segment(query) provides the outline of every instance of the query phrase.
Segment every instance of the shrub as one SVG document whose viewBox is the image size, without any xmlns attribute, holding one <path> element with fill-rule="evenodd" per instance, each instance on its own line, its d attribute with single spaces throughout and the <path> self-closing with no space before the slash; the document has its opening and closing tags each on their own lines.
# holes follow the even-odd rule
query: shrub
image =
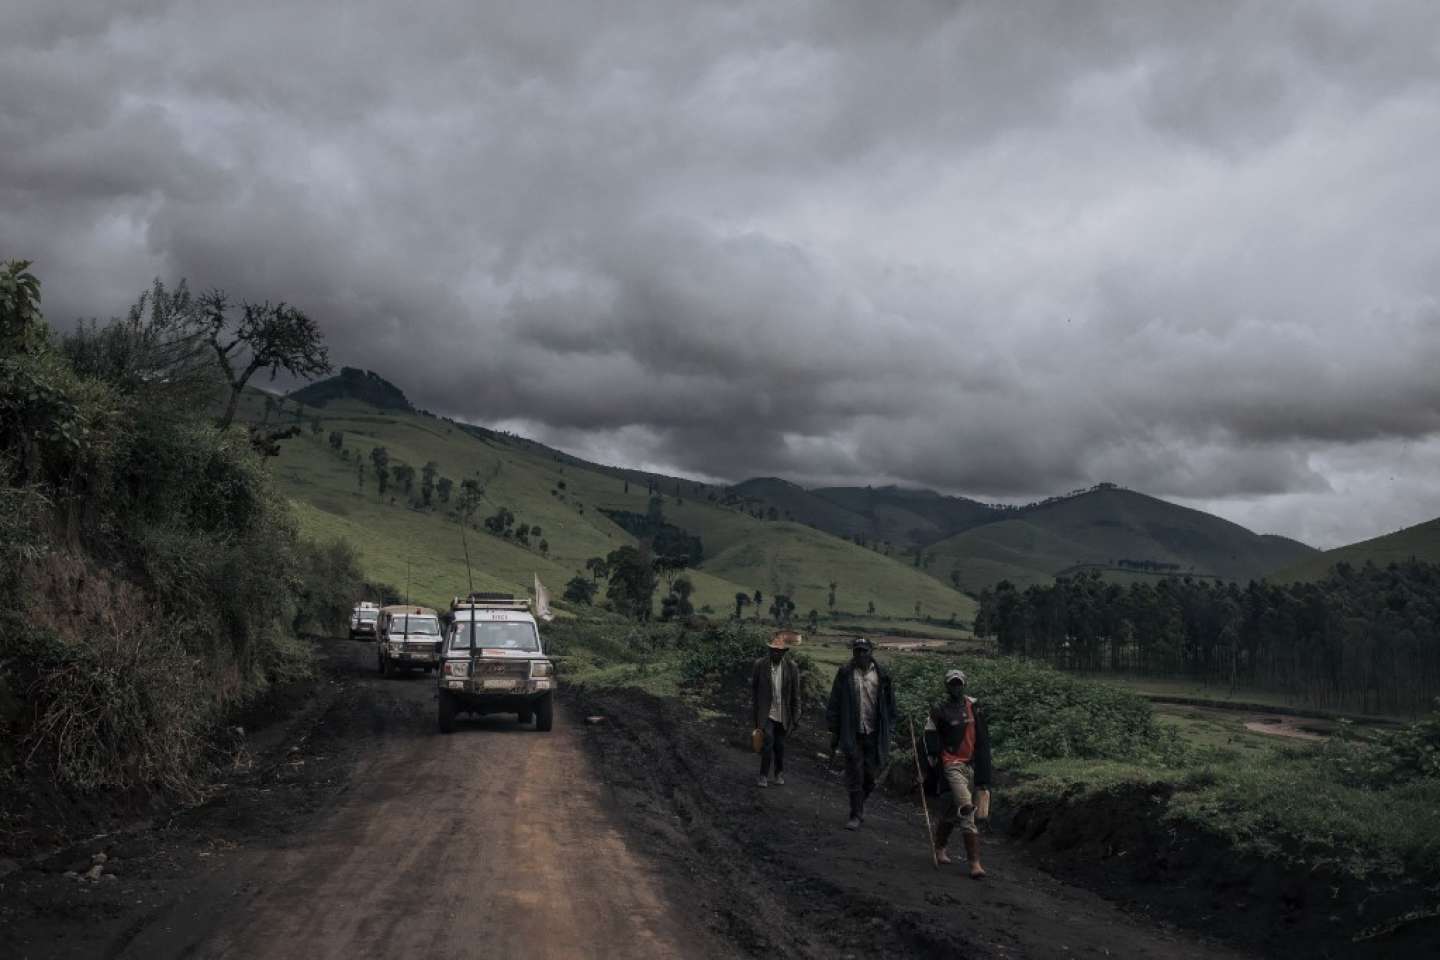
<svg viewBox="0 0 1440 960">
<path fill-rule="evenodd" d="M 997 657 L 977 663 L 969 668 L 967 693 L 978 700 L 986 712 L 993 750 L 1017 764 L 1034 760 L 1068 758 L 1176 761 L 1181 749 L 1174 735 L 1156 723 L 1148 702 L 1136 694 L 1059 671 L 1041 664 Z M 943 676 L 948 665 L 931 658 L 898 658 L 892 669 L 901 716 L 922 722 L 930 706 L 945 697 Z M 904 731 L 904 744 L 909 747 L 909 731 Z"/>
</svg>

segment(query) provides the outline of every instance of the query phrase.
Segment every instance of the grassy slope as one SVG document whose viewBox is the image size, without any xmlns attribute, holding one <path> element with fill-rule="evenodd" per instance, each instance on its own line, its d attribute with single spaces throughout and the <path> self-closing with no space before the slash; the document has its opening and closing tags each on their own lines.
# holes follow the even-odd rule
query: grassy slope
<svg viewBox="0 0 1440 960">
<path fill-rule="evenodd" d="M 458 527 L 438 510 L 426 512 L 407 507 L 399 494 L 395 505 L 379 502 L 368 457 L 371 447 L 385 445 L 392 460 L 419 468 L 432 459 L 452 481 L 475 476 L 486 488 L 481 517 L 507 506 L 521 523 L 541 525 L 550 556 L 483 533 L 470 533 L 469 541 L 477 588 L 524 590 L 535 572 L 556 595 L 587 559 L 636 541 L 604 515 L 601 509 L 646 510 L 647 488 L 608 471 L 593 470 L 537 444 L 498 437 L 477 438 L 442 420 L 375 409 L 352 400 L 305 411 L 322 419 L 322 435 L 286 440 L 273 468 L 282 491 L 302 505 L 298 515 L 307 534 L 346 537 L 360 549 L 367 574 L 404 588 L 408 559 L 412 596 L 438 604 L 466 588 L 465 568 Z M 879 613 L 898 618 L 912 616 L 917 598 L 926 614 L 971 619 L 972 601 L 894 560 L 797 524 L 766 522 L 701 501 L 664 496 L 667 519 L 703 537 L 708 558 L 701 570 L 691 571 L 696 606 L 709 605 L 719 614 L 733 608 L 734 593 L 795 586 L 797 612 L 826 611 L 826 586 L 832 579 L 842 584 L 841 607 L 873 597 Z M 339 460 L 324 442 L 332 429 L 344 432 L 346 446 L 366 459 L 364 492 L 357 491 L 354 461 Z M 258 420 L 263 410 L 260 395 L 250 395 L 241 414 Z M 293 420 L 291 405 L 277 419 Z"/>
<path fill-rule="evenodd" d="M 1247 581 L 1314 552 L 1310 548 L 1285 538 L 1258 535 L 1220 518 L 1126 490 L 1098 490 L 1035 508 L 1005 520 L 972 529 L 933 545 L 930 572 L 947 578 L 951 569 L 960 569 L 962 589 L 976 590 L 994 583 L 1001 574 L 1021 586 L 1046 581 L 1061 571 L 1078 564 L 1112 565 L 1120 559 L 1143 560 L 1180 564 L 1180 571 Z"/>
<path fill-rule="evenodd" d="M 813 495 L 872 520 L 870 534 L 898 545 L 907 545 L 913 542 L 929 543 L 958 532 L 997 519 L 996 511 L 984 504 L 963 498 L 945 496 L 929 490 L 913 490 L 891 486 L 879 487 L 840 487 L 816 489 Z"/>
<path fill-rule="evenodd" d="M 1309 557 L 1297 564 L 1285 568 L 1270 578 L 1278 582 L 1306 581 L 1323 579 L 1335 565 L 1342 562 L 1362 567 L 1367 561 L 1382 567 L 1394 562 L 1402 562 L 1412 558 L 1440 564 L 1440 517 L 1390 534 L 1323 552 Z"/>
</svg>

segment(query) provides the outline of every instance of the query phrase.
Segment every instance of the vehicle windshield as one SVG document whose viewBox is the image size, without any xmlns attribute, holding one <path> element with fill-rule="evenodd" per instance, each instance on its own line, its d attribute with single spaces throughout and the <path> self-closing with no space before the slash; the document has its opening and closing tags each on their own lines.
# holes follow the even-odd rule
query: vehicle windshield
<svg viewBox="0 0 1440 960">
<path fill-rule="evenodd" d="M 391 617 L 388 633 L 409 635 L 438 636 L 440 632 L 437 619 L 430 617 L 420 617 L 404 615 Z"/>
<path fill-rule="evenodd" d="M 364 610 L 356 612 L 356 615 L 358 619 L 366 621 L 372 621 L 377 619 L 378 615 L 375 611 Z"/>
<path fill-rule="evenodd" d="M 496 649 L 535 652 L 539 650 L 538 634 L 533 623 L 522 621 L 482 621 L 478 622 L 463 622 L 456 624 L 451 650 Z"/>
</svg>

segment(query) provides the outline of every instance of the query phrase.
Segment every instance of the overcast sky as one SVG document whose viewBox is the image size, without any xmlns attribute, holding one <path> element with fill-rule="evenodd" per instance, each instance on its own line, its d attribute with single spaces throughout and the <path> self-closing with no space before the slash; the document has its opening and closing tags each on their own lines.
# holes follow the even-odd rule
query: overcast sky
<svg viewBox="0 0 1440 960">
<path fill-rule="evenodd" d="M 954 3 L 918 0 L 526 3 L 251 0 L 0 0 L 0 255 L 35 259 L 51 323 L 121 313 L 153 276 L 298 304 L 324 326 L 336 362 L 377 369 L 430 410 L 520 431 L 597 459 L 724 480 L 776 474 L 807 483 L 899 482 L 989 499 L 1031 499 L 1106 479 L 1326 547 L 1440 516 L 1440 2 Z"/>
</svg>

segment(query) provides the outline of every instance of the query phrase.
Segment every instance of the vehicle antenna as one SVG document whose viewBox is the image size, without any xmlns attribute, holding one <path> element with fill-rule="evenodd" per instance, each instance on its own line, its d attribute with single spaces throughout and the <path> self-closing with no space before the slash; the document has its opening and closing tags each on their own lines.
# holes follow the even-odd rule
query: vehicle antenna
<svg viewBox="0 0 1440 960">
<path fill-rule="evenodd" d="M 410 590 L 411 568 L 411 554 L 407 550 L 407 566 L 405 596 L 405 603 L 408 608 L 410 602 Z"/>
<path fill-rule="evenodd" d="M 465 532 L 465 526 L 466 514 L 463 509 L 460 514 L 460 521 L 459 521 L 465 560 L 467 571 L 467 580 L 469 587 L 469 591 L 468 596 L 473 597 L 474 593 L 473 582 L 473 578 L 468 550 L 468 543 Z"/>
</svg>

